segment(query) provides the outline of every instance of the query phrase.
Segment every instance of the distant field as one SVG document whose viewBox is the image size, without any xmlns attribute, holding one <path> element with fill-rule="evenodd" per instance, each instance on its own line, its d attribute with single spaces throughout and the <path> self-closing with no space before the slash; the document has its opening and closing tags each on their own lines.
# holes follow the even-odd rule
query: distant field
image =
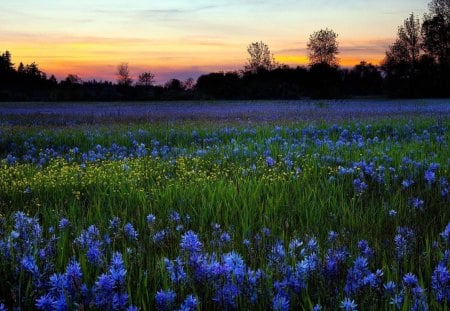
<svg viewBox="0 0 450 311">
<path fill-rule="evenodd" d="M 450 290 L 450 102 L 446 100 L 346 101 L 171 102 L 145 103 L 0 103 L 0 308 L 54 310 L 136 310 L 135 305 L 142 310 L 400 310 L 449 310 Z"/>
<path fill-rule="evenodd" d="M 26 120 L 31 118 L 36 123 L 44 123 L 49 119 L 64 124 L 102 122 L 123 122 L 172 121 L 183 120 L 229 122 L 249 122 L 321 121 L 328 122 L 336 122 L 344 120 L 423 116 L 450 116 L 450 99 L 424 99 L 420 100 L 314 100 L 288 101 L 211 101 L 163 102 L 130 102 L 68 103 L 48 102 L 26 103 L 0 103 L 0 119 L 4 122 L 27 122 Z"/>
</svg>

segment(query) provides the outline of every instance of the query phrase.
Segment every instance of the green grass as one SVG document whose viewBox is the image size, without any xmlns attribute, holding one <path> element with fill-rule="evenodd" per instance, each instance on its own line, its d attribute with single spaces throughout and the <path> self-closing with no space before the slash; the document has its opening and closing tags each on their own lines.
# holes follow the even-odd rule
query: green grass
<svg viewBox="0 0 450 311">
<path fill-rule="evenodd" d="M 293 166 L 302 168 L 301 174 L 287 169 L 282 160 L 288 151 L 283 144 L 273 143 L 268 147 L 277 164 L 272 168 L 268 168 L 262 155 L 251 160 L 241 152 L 227 159 L 221 158 L 237 145 L 242 146 L 250 139 L 261 145 L 275 133 L 272 125 L 254 126 L 255 134 L 242 134 L 244 127 L 237 127 L 240 135 L 219 131 L 223 127 L 192 123 L 172 125 L 163 124 L 115 125 L 99 127 L 45 128 L 2 127 L 1 145 L 6 146 L 12 143 L 20 145 L 31 136 L 35 137 L 34 144 L 38 149 L 53 146 L 78 147 L 84 152 L 97 144 L 108 146 L 113 143 L 130 146 L 128 133 L 143 129 L 147 133 L 137 139 L 150 147 L 153 139 L 167 145 L 187 149 L 187 154 L 204 147 L 201 142 L 193 142 L 192 131 L 196 130 L 199 137 L 218 137 L 218 150 L 204 157 L 177 157 L 175 165 L 169 160 L 150 157 L 88 164 L 84 170 L 79 164 L 58 159 L 39 169 L 33 164 L 2 165 L 0 172 L 0 213 L 10 222 L 10 215 L 15 211 L 21 210 L 39 218 L 44 227 L 55 226 L 63 216 L 71 221 L 70 230 L 63 233 L 57 243 L 58 252 L 57 261 L 58 270 L 62 271 L 73 256 L 79 260 L 89 284 L 93 284 L 99 271 L 89 265 L 84 256 L 72 243 L 81 231 L 93 224 L 106 231 L 111 217 L 119 216 L 123 223 L 131 222 L 140 234 L 139 243 L 131 244 L 122 236 L 117 236 L 109 248 L 123 252 L 128 271 L 128 286 L 132 302 L 147 310 L 153 309 L 154 292 L 168 285 L 169 281 L 162 261 L 164 257 L 173 258 L 178 254 L 179 235 L 175 234 L 162 246 L 157 246 L 150 240 L 157 228 L 167 227 L 166 219 L 173 210 L 190 217 L 190 222 L 184 226 L 201 234 L 206 250 L 214 234 L 212 227 L 216 222 L 234 235 L 230 248 L 244 254 L 247 263 L 254 268 L 266 263 L 266 258 L 251 255 L 242 244 L 242 239 L 251 237 L 265 227 L 286 243 L 295 237 L 316 236 L 321 245 L 327 245 L 326 239 L 330 229 L 339 232 L 343 243 L 348 246 L 351 253 L 357 253 L 357 242 L 365 238 L 376 254 L 373 266 L 385 269 L 385 277 L 398 281 L 402 276 L 399 271 L 413 272 L 423 279 L 424 285 L 430 289 L 429 278 L 436 263 L 432 245 L 450 219 L 449 199 L 441 199 L 438 186 L 428 187 L 420 174 L 412 189 L 403 189 L 400 182 L 408 173 L 401 173 L 398 181 L 388 180 L 385 186 L 369 184 L 369 190 L 358 196 L 353 189 L 353 176 L 338 176 L 339 164 L 327 163 L 320 156 L 339 157 L 346 165 L 364 159 L 380 158 L 384 155 L 392 158 L 392 166 L 398 168 L 404 157 L 408 156 L 417 161 L 437 162 L 441 165 L 438 171 L 439 176 L 449 178 L 449 120 L 417 119 L 412 121 L 400 120 L 395 123 L 384 121 L 375 121 L 370 129 L 355 123 L 343 124 L 365 137 L 378 130 L 380 142 L 361 149 L 355 146 L 333 149 L 310 142 L 299 150 Z M 393 237 L 399 225 L 416 229 L 417 243 L 413 255 L 405 260 L 403 267 L 392 267 Z M 406 134 L 408 123 L 419 135 L 438 122 L 446 128 L 443 145 L 433 140 L 415 140 Z M 289 124 L 290 129 L 299 129 L 291 134 L 284 127 L 279 134 L 289 141 L 301 138 L 301 131 L 307 124 Z M 424 211 L 413 211 L 407 201 L 412 197 L 419 197 L 425 201 Z M 314 292 L 300 298 L 302 307 L 316 303 Z M 157 216 L 157 224 L 150 228 L 144 219 L 150 212 Z M 398 139 L 393 141 L 384 140 L 393 131 L 398 132 Z M 252 164 L 256 164 L 256 172 L 245 172 Z M 389 217 L 388 210 L 397 210 L 397 217 Z M 254 145 L 248 144 L 248 153 L 258 149 Z M 334 142 L 338 136 L 337 132 L 329 136 Z M 330 125 L 320 124 L 318 129 L 325 129 Z"/>
</svg>

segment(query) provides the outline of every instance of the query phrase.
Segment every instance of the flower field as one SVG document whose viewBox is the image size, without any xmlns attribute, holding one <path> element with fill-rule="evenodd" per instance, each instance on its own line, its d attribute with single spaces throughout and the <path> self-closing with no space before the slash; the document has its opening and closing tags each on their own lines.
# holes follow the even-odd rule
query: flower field
<svg viewBox="0 0 450 311">
<path fill-rule="evenodd" d="M 358 310 L 449 310 L 450 294 L 450 110 L 448 103 L 427 104 L 413 103 L 382 108 L 324 102 L 317 104 L 285 104 L 286 111 L 264 102 L 240 108 L 233 104 L 231 113 L 223 113 L 225 102 L 195 114 L 171 107 L 169 103 L 123 114 L 91 112 L 87 114 L 77 113 L 79 107 L 58 106 L 53 110 L 14 110 L 13 103 L 0 109 L 0 277 L 0 310 L 32 309 L 49 310 Z"/>
</svg>

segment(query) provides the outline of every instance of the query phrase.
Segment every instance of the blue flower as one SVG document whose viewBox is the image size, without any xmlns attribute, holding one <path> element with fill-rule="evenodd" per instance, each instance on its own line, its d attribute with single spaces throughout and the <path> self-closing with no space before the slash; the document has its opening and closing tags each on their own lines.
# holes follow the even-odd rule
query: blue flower
<svg viewBox="0 0 450 311">
<path fill-rule="evenodd" d="M 182 261 L 179 257 L 172 261 L 166 258 L 164 259 L 165 265 L 170 277 L 171 281 L 175 284 L 177 284 L 185 282 L 187 278 L 187 275 L 184 269 L 184 266 Z"/>
<path fill-rule="evenodd" d="M 275 161 L 272 157 L 268 156 L 266 158 L 266 165 L 269 167 L 273 167 L 275 165 Z"/>
<path fill-rule="evenodd" d="M 419 198 L 415 197 L 417 198 L 412 198 L 410 201 L 410 205 L 413 209 L 422 211 L 424 207 L 424 201 Z"/>
<path fill-rule="evenodd" d="M 431 185 L 432 184 L 436 181 L 436 175 L 434 171 L 429 169 L 425 171 L 425 175 L 424 177 L 427 183 L 427 184 Z"/>
<path fill-rule="evenodd" d="M 154 222 L 156 219 L 155 215 L 151 214 L 147 215 L 146 219 L 148 224 L 150 224 L 154 223 Z"/>
<path fill-rule="evenodd" d="M 390 281 L 383 285 L 385 291 L 388 296 L 391 296 L 395 294 L 396 286 L 396 284 L 394 282 Z"/>
<path fill-rule="evenodd" d="M 441 303 L 445 301 L 445 300 L 450 301 L 450 274 L 447 268 L 444 264 L 440 263 L 436 268 L 433 273 L 432 278 L 432 288 L 436 296 L 436 300 Z"/>
<path fill-rule="evenodd" d="M 357 309 L 357 305 L 354 300 L 349 299 L 351 298 L 346 298 L 341 302 L 340 307 L 340 308 L 345 310 L 348 311 L 356 311 Z"/>
<path fill-rule="evenodd" d="M 290 303 L 288 299 L 288 298 L 283 295 L 279 294 L 278 294 L 273 298 L 272 302 L 272 306 L 274 311 L 286 311 L 290 309 Z"/>
<path fill-rule="evenodd" d="M 413 274 L 412 273 L 408 273 L 403 277 L 403 281 L 406 287 L 413 288 L 411 287 L 416 287 L 418 285 L 418 281 L 417 277 Z"/>
<path fill-rule="evenodd" d="M 35 305 L 37 309 L 47 311 L 51 311 L 53 310 L 53 306 L 54 300 L 51 294 L 50 293 L 46 293 L 48 294 L 42 296 L 36 300 L 36 304 Z"/>
<path fill-rule="evenodd" d="M 192 295 L 188 295 L 185 299 L 183 303 L 181 305 L 179 311 L 193 311 L 197 310 L 198 304 L 197 299 L 196 297 Z"/>
<path fill-rule="evenodd" d="M 165 311 L 166 310 L 171 310 L 175 302 L 176 294 L 170 289 L 166 291 L 162 290 L 158 291 L 155 295 L 157 310 Z"/>
<path fill-rule="evenodd" d="M 68 219 L 64 218 L 62 218 L 59 222 L 59 226 L 58 224 L 59 229 L 64 230 L 70 223 Z"/>
<path fill-rule="evenodd" d="M 354 189 L 357 194 L 361 194 L 365 192 L 366 191 L 368 187 L 366 183 L 359 178 L 357 178 L 353 180 L 353 183 Z"/>
<path fill-rule="evenodd" d="M 126 238 L 132 241 L 137 241 L 138 237 L 138 235 L 137 231 L 136 231 L 131 223 L 126 223 L 123 228 L 124 232 Z"/>
<path fill-rule="evenodd" d="M 441 236 L 448 245 L 450 244 L 450 222 L 449 222 L 443 232 L 440 234 Z"/>
<path fill-rule="evenodd" d="M 182 235 L 180 245 L 182 249 L 183 250 L 189 253 L 197 253 L 201 251 L 202 245 L 202 244 L 199 240 L 198 235 L 192 231 L 189 231 Z"/>
<path fill-rule="evenodd" d="M 21 261 L 21 265 L 24 270 L 32 274 L 37 276 L 38 272 L 38 267 L 33 256 L 29 255 L 24 257 L 23 257 Z"/>
</svg>

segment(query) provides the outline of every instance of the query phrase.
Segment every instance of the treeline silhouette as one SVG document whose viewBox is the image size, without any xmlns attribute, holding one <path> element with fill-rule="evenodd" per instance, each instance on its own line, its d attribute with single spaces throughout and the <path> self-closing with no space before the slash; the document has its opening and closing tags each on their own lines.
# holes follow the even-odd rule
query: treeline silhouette
<svg viewBox="0 0 450 311">
<path fill-rule="evenodd" d="M 337 34 L 328 29 L 320 30 L 311 34 L 307 47 L 310 62 L 308 66 L 291 67 L 277 63 L 267 44 L 263 42 L 252 42 L 247 49 L 249 56 L 243 70 L 227 72 L 214 72 L 200 76 L 196 81 L 190 79 L 183 81 L 172 79 L 163 85 L 155 85 L 153 72 L 141 72 L 135 84 L 131 77 L 127 62 L 117 66 L 117 83 L 106 81 L 82 81 L 77 75 L 69 74 L 66 79 L 58 82 L 53 75 L 49 77 L 34 63 L 25 65 L 21 63 L 16 68 L 11 60 L 11 54 L 7 51 L 0 55 L 0 101 L 28 101 L 32 100 L 57 101 L 174 100 L 199 99 L 298 99 L 307 97 L 312 98 L 341 98 L 366 96 L 411 97 L 450 97 L 450 0 L 432 0 L 429 4 L 429 11 L 423 17 L 422 22 L 412 14 L 398 28 L 396 41 L 388 48 L 384 61 L 378 66 L 364 61 L 350 69 L 339 67 Z"/>
</svg>

